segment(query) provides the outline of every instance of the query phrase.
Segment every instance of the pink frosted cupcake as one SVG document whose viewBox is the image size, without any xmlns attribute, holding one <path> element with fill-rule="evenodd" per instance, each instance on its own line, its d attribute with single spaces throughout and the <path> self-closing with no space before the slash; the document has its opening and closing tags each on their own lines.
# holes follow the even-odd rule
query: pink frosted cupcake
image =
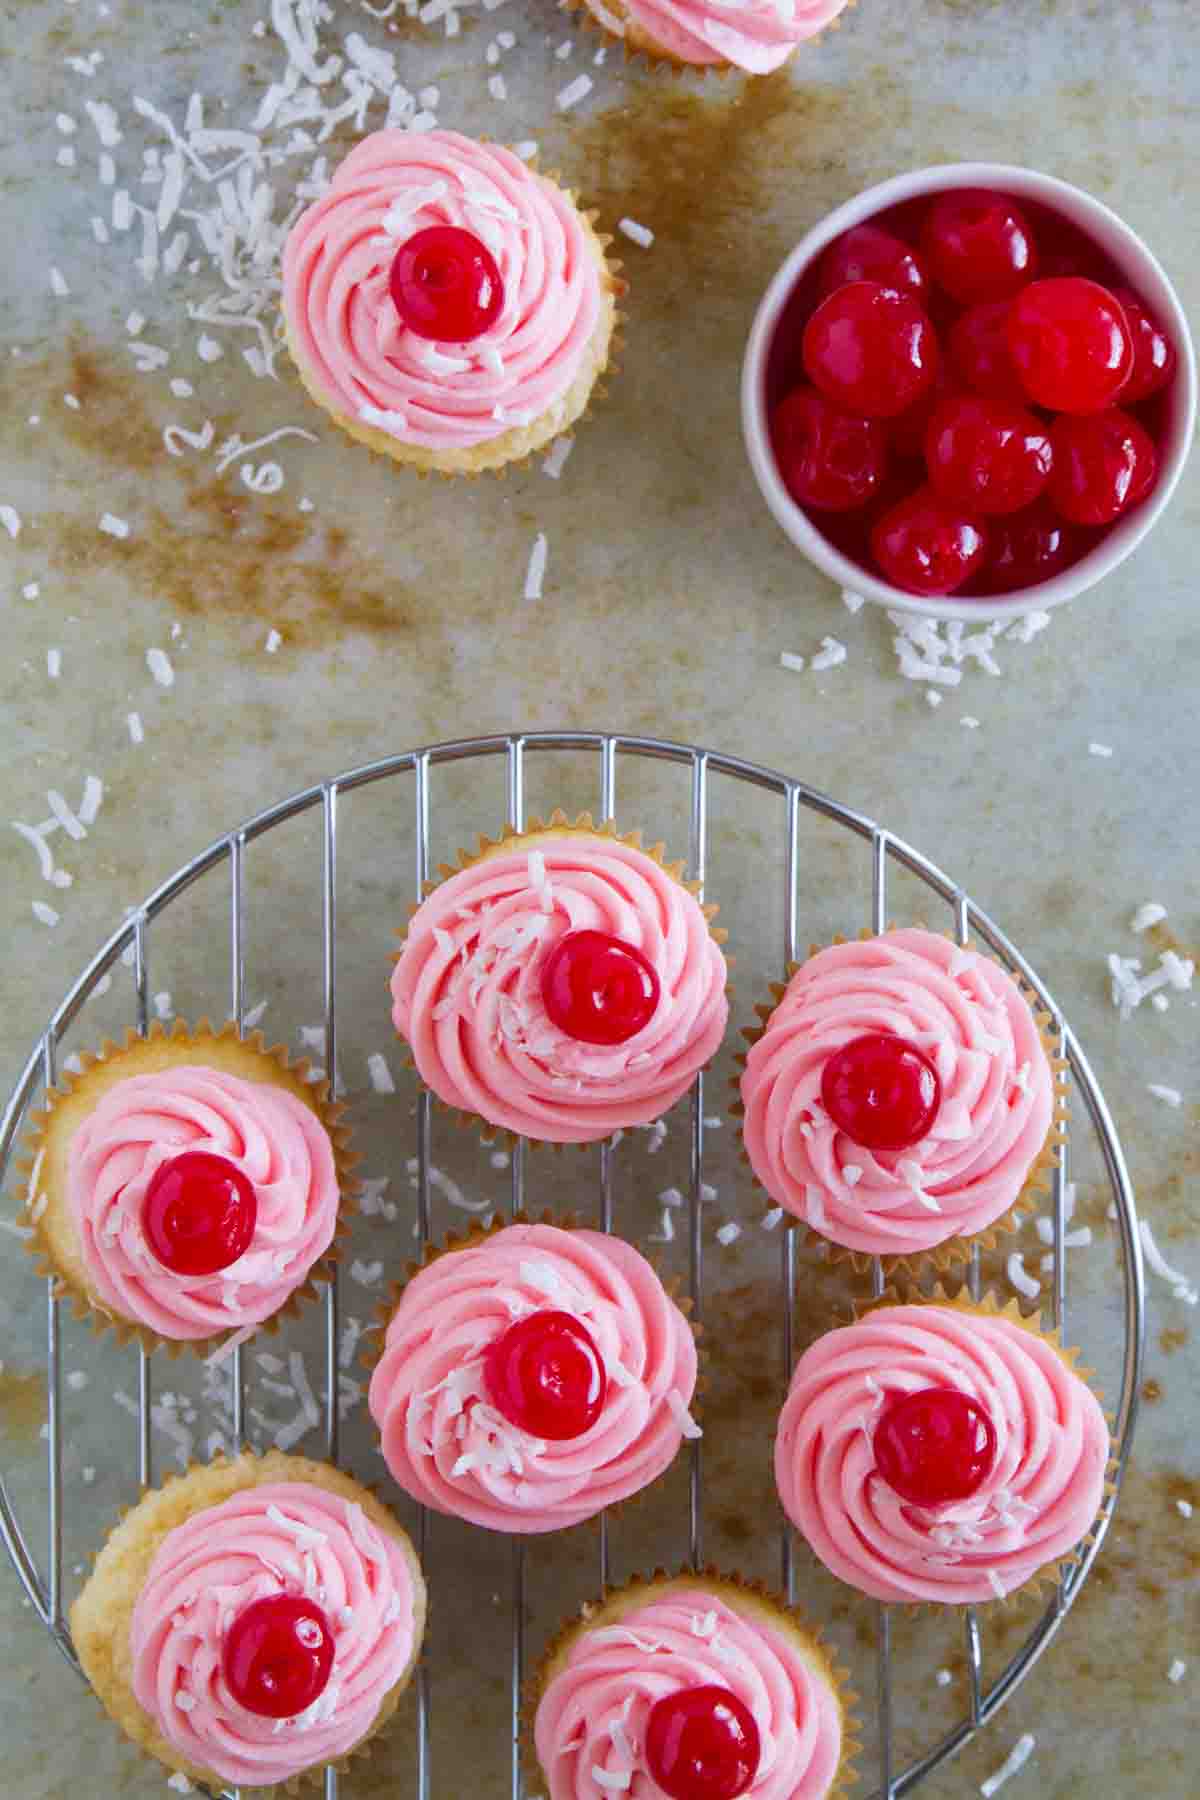
<svg viewBox="0 0 1200 1800">
<path fill-rule="evenodd" d="M 594 828 L 586 816 L 572 826 L 560 815 L 490 842 L 437 885 L 413 915 L 391 981 L 394 1028 L 410 1045 L 420 1077 L 441 1100 L 495 1128 L 546 1142 L 593 1142 L 624 1128 L 653 1121 L 678 1101 L 721 1043 L 728 1015 L 725 960 L 709 922 L 717 908 L 702 907 L 682 878 L 682 865 L 664 866 L 660 847 L 647 852 L 637 839 Z"/>
<path fill-rule="evenodd" d="M 1044 1574 L 1052 1577 L 1090 1531 L 1102 1502 L 1111 1439 L 1100 1404 L 1061 1346 L 1010 1305 L 1001 1310 L 990 1296 L 981 1303 L 940 1298 L 930 1302 L 884 1305 L 819 1339 L 798 1362 L 779 1422 L 775 1455 L 776 1480 L 784 1510 L 826 1566 L 843 1581 L 884 1602 L 974 1604 L 1005 1597 Z"/>
<path fill-rule="evenodd" d="M 723 1800 L 824 1800 L 852 1783 L 852 1736 L 843 1678 L 797 1613 L 765 1590 L 710 1571 L 634 1582 L 590 1606 L 552 1644 L 533 1685 L 529 1710 L 533 1744 L 547 1800 L 596 1800 L 616 1792 L 650 1800 L 658 1796 L 718 1796 Z"/>
<path fill-rule="evenodd" d="M 813 954 L 793 975 L 753 1039 L 740 1083 L 745 1148 L 755 1173 L 771 1198 L 829 1242 L 857 1255 L 947 1261 L 964 1253 L 968 1239 L 1014 1223 L 1014 1210 L 1026 1190 L 1042 1186 L 1055 1154 L 1056 1077 L 1041 1035 L 1044 1028 L 1012 978 L 993 961 L 930 931 L 912 928 L 837 944 Z"/>
<path fill-rule="evenodd" d="M 507 149 L 443 130 L 415 133 L 387 128 L 365 138 L 338 167 L 327 193 L 296 220 L 284 248 L 282 302 L 289 348 L 306 390 L 348 435 L 397 461 L 446 474 L 471 474 L 522 459 L 564 431 L 582 414 L 609 359 L 620 283 L 606 261 L 606 244 L 571 196 Z"/>
<path fill-rule="evenodd" d="M 395 1710 L 420 1652 L 426 1609 L 425 1585 L 414 1549 L 400 1526 L 367 1490 L 331 1466 L 273 1452 L 195 1468 L 142 1496 L 111 1534 L 71 1611 L 72 1636 L 85 1674 L 106 1710 L 137 1745 L 188 1781 L 255 1792 L 295 1784 L 297 1778 L 360 1753 Z"/>
<path fill-rule="evenodd" d="M 602 29 L 623 41 L 628 54 L 643 53 L 652 61 L 665 62 L 684 69 L 698 67 L 766 74 L 782 66 L 800 46 L 837 22 L 840 14 L 854 0 L 575 0 Z"/>
<path fill-rule="evenodd" d="M 370 1380 L 369 1403 L 392 1478 L 421 1504 L 494 1530 L 531 1534 L 564 1529 L 638 1493 L 667 1469 L 685 1436 L 700 1435 L 689 1412 L 697 1375 L 697 1349 L 687 1320 L 641 1253 L 618 1238 L 589 1231 L 521 1223 L 451 1242 L 407 1282 L 386 1325 L 382 1353 Z"/>
<path fill-rule="evenodd" d="M 283 1049 L 267 1049 L 260 1033 L 243 1040 L 231 1024 L 215 1032 L 204 1021 L 191 1033 L 179 1022 L 85 1057 L 81 1074 L 63 1076 L 34 1118 L 29 1184 L 34 1251 L 92 1318 L 112 1325 L 122 1339 L 136 1333 L 147 1346 L 202 1348 L 228 1333 L 247 1333 L 314 1294 L 313 1281 L 328 1277 L 339 1225 L 355 1189 L 348 1139 L 325 1083 L 309 1083 L 307 1063 L 291 1064 Z"/>
</svg>

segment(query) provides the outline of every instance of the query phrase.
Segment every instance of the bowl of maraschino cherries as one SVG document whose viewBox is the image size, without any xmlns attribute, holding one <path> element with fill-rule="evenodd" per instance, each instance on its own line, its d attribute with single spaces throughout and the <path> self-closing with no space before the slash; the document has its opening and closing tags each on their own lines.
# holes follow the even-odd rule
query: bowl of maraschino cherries
<svg viewBox="0 0 1200 1800">
<path fill-rule="evenodd" d="M 874 187 L 835 211 L 801 241 L 771 282 L 756 315 L 745 358 L 742 393 L 744 432 L 755 476 L 774 517 L 807 557 L 840 584 L 889 607 L 944 618 L 1012 617 L 1073 599 L 1132 552 L 1165 507 L 1186 459 L 1196 408 L 1196 364 L 1186 321 L 1171 283 L 1147 247 L 1111 210 L 1079 189 L 1031 170 L 990 163 L 924 169 Z"/>
</svg>

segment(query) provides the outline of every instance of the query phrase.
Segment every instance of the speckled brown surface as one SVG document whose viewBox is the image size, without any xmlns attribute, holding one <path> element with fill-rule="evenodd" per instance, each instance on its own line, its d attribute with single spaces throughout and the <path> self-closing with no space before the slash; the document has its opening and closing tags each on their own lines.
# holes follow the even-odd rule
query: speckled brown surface
<svg viewBox="0 0 1200 1800">
<path fill-rule="evenodd" d="M 106 800 L 85 844 L 53 843 L 75 885 L 53 893 L 15 832 L 0 837 L 7 948 L 0 1077 L 6 1089 L 64 984 L 127 907 L 213 836 L 267 801 L 376 754 L 470 732 L 572 724 L 704 741 L 804 777 L 884 820 L 960 877 L 1028 952 L 1074 1021 L 1115 1110 L 1144 1209 L 1169 1260 L 1199 1275 L 1197 1009 L 1189 996 L 1120 1024 L 1107 999 L 1104 953 L 1139 954 L 1128 915 L 1149 897 L 1171 908 L 1151 947 L 1196 947 L 1197 475 L 1190 470 L 1167 518 L 1135 559 L 1028 646 L 1001 644 L 1002 679 L 973 668 L 937 710 L 895 673 L 887 623 L 869 610 L 852 619 L 766 518 L 739 447 L 736 387 L 741 346 L 764 281 L 807 225 L 866 183 L 923 162 L 976 157 L 1023 160 L 1089 187 L 1145 234 L 1194 310 L 1200 297 L 1193 120 L 1200 91 L 1200 22 L 1188 0 L 862 0 L 836 35 L 763 82 L 692 82 L 592 66 L 593 48 L 543 0 L 516 0 L 451 41 L 407 22 L 395 35 L 344 0 L 331 27 L 395 47 L 406 84 L 438 83 L 440 122 L 542 143 L 543 157 L 612 225 L 627 214 L 656 230 L 652 251 L 626 245 L 630 321 L 622 364 L 557 484 L 533 468 L 474 486 L 424 483 L 356 454 L 317 418 L 295 384 L 252 381 L 235 349 L 205 368 L 184 312 L 191 279 L 144 287 L 127 241 L 97 247 L 87 221 L 103 207 L 86 97 L 118 106 L 122 181 L 135 178 L 145 135 L 128 102 L 138 92 L 179 117 L 194 86 L 229 107 L 209 120 L 243 125 L 279 59 L 244 5 L 38 4 L 6 9 L 9 131 L 0 165 L 0 221 L 10 252 L 4 299 L 0 498 L 23 515 L 19 539 L 0 538 L 5 604 L 3 818 L 43 820 L 51 787 L 76 803 L 85 771 L 104 778 Z M 1174 1503 L 1200 1505 L 1195 1314 L 1151 1276 L 1145 1400 L 1134 1466 L 1110 1537 L 1063 1633 L 988 1733 L 920 1791 L 938 1800 L 970 1793 L 1026 1730 L 1035 1756 L 1005 1794 L 1189 1797 L 1196 1789 L 1189 1735 L 1200 1663 L 1200 1526 Z M 779 1526 L 766 1453 L 782 1385 L 777 1260 L 727 1122 L 712 1136 L 707 1261 L 706 1554 L 773 1581 Z M 372 1176 L 390 1173 L 398 1219 L 361 1221 L 348 1257 L 399 1265 L 409 1253 L 406 1138 L 415 1090 L 390 1039 L 384 993 L 391 934 L 410 898 L 410 804 L 375 791 L 342 807 L 341 1066 Z M 508 1545 L 441 1521 L 432 1532 L 433 1795 L 507 1796 Z M 31 1618 L 5 1563 L 0 1603 L 9 1649 L 0 1703 L 6 1791 L 33 1800 L 103 1793 L 148 1800 L 163 1783 L 105 1724 Z M 254 848 L 246 950 L 249 997 L 288 1041 L 320 1019 L 318 835 L 309 814 Z M 136 1393 L 136 1366 L 66 1324 L 63 1367 L 89 1380 L 66 1391 L 66 1591 L 136 1480 L 134 1425 L 111 1396 Z M 780 966 L 779 818 L 764 795 L 715 794 L 710 867 L 744 1010 Z M 43 1294 L 14 1245 L 0 1276 L 0 1458 L 32 1545 L 40 1551 Z M 185 1014 L 227 1003 L 225 889 L 203 883 L 151 932 L 151 986 Z M 951 1623 L 897 1620 L 897 1758 L 921 1753 L 964 1707 L 961 1635 Z M 1097 1241 L 1071 1258 L 1071 1335 L 1114 1393 L 1120 1330 L 1116 1260 L 1095 1151 L 1079 1148 L 1080 1213 Z M 799 902 L 804 941 L 865 923 L 866 855 L 850 837 L 814 823 L 804 841 Z M 162 428 L 208 418 L 219 439 L 302 425 L 322 441 L 280 445 L 286 488 L 262 499 L 203 456 L 165 457 Z M 530 1650 L 597 1584 L 596 1534 L 580 1529 L 530 1556 Z M 653 1157 L 640 1137 L 616 1156 L 616 1226 L 641 1243 L 658 1227 L 657 1192 L 687 1182 L 685 1118 Z M 612 1526 L 614 1574 L 682 1555 L 687 1479 L 682 1466 Z M 435 856 L 503 820 L 499 773 L 458 769 L 435 778 Z M 870 1690 L 873 1616 L 799 1547 L 800 1590 Z M 686 843 L 686 790 L 673 770 L 622 773 L 620 819 Z M 471 1195 L 504 1202 L 508 1178 L 471 1139 L 438 1129 L 434 1156 Z M 531 1202 L 595 1209 L 594 1156 L 531 1163 Z M 411 1706 L 380 1757 L 343 1789 L 354 1797 L 413 1794 Z M 595 771 L 564 755 L 530 773 L 530 809 L 595 805 Z M 805 1252 L 797 1301 L 797 1343 L 820 1330 L 847 1293 Z M 172 361 L 160 374 L 134 373 L 122 321 L 135 306 Z M 985 1672 L 998 1674 L 1030 1623 L 1016 1610 L 985 1625 Z M 826 633 L 847 643 L 848 661 L 819 677 L 780 669 L 781 649 L 811 655 Z M 125 971 L 78 1026 L 78 1042 L 129 1020 Z M 521 40 L 504 61 L 509 101 L 488 100 L 483 47 L 503 27 Z M 381 1479 L 362 1407 L 346 1423 L 346 1451 L 357 1473 Z M 535 532 L 550 543 L 544 600 L 520 599 Z M 597 91 L 564 120 L 553 95 L 586 65 Z M 77 169 L 56 168 L 58 111 L 79 118 Z M 371 1094 L 364 1058 L 387 1051 L 399 1093 Z M 892 915 L 929 917 L 929 898 L 897 880 Z M 144 663 L 150 645 L 170 651 L 176 685 L 155 687 Z M 343 1312 L 367 1320 L 379 1295 L 349 1278 Z M 296 1403 L 258 1391 L 251 1404 L 277 1424 Z M 50 899 L 63 916 L 53 932 L 32 919 L 30 900 Z M 106 59 L 89 80 L 63 61 L 95 47 Z M 96 530 L 104 510 L 131 520 L 123 543 Z M 317 1372 L 316 1339 L 300 1328 L 286 1337 Z M 1148 1080 L 1183 1090 L 1179 1111 L 1149 1097 Z M 158 1386 L 198 1396 L 197 1380 L 173 1368 Z M 724 1115 L 726 1056 L 705 1107 Z M 728 1250 L 712 1234 L 729 1216 L 745 1228 Z M 669 1273 L 687 1267 L 680 1240 L 659 1250 Z M 70 298 L 48 297 L 49 265 L 68 277 Z M 132 747 L 124 721 L 137 709 L 146 741 Z M 63 653 L 58 683 L 45 677 L 48 647 Z M 457 1216 L 435 1195 L 435 1234 Z"/>
</svg>

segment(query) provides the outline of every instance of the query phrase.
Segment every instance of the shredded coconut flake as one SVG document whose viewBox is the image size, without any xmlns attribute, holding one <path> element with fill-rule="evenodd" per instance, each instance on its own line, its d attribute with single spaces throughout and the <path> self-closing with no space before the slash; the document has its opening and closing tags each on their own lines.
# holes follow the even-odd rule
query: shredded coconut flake
<svg viewBox="0 0 1200 1800">
<path fill-rule="evenodd" d="M 625 217 L 618 222 L 618 230 L 626 237 L 636 244 L 645 249 L 651 248 L 655 240 L 655 234 L 650 228 L 631 218 Z"/>
<path fill-rule="evenodd" d="M 721 1226 L 716 1232 L 715 1236 L 718 1242 L 725 1246 L 732 1244 L 741 1234 L 741 1225 L 733 1221 L 729 1221 Z"/>
<path fill-rule="evenodd" d="M 1183 1659 L 1175 1658 L 1168 1669 L 1167 1678 L 1170 1683 L 1178 1685 L 1183 1679 L 1187 1670 L 1187 1664 Z"/>
<path fill-rule="evenodd" d="M 547 563 L 548 551 L 547 539 L 545 533 L 538 532 L 530 556 L 525 580 L 523 597 L 527 602 L 541 600 L 543 596 L 543 585 Z"/>
<path fill-rule="evenodd" d="M 146 651 L 146 662 L 148 670 L 156 683 L 165 688 L 173 686 L 175 678 L 173 667 L 167 653 L 160 648 L 152 647 Z"/>
<path fill-rule="evenodd" d="M 1113 747 L 1094 741 L 1088 743 L 1088 753 L 1094 757 L 1105 758 L 1110 758 L 1114 755 Z"/>
<path fill-rule="evenodd" d="M 543 471 L 550 479 L 559 480 L 574 447 L 575 440 L 573 436 L 565 435 L 555 440 L 543 463 Z"/>
<path fill-rule="evenodd" d="M 688 1440 L 700 1439 L 703 1435 L 702 1429 L 693 1418 L 677 1388 L 670 1388 L 666 1396 L 667 1406 L 683 1437 Z"/>
<path fill-rule="evenodd" d="M 101 532 L 118 539 L 126 539 L 130 534 L 130 527 L 128 521 L 109 512 L 104 512 L 99 521 L 99 528 Z"/>
<path fill-rule="evenodd" d="M 557 99 L 557 106 L 560 111 L 567 111 L 573 108 L 591 92 L 594 84 L 590 76 L 582 73 L 558 92 Z"/>
<path fill-rule="evenodd" d="M 989 1800 L 1007 1781 L 1024 1767 L 1035 1747 L 1035 1739 L 1032 1734 L 1025 1733 L 1019 1738 L 1003 1764 L 980 1784 L 980 1793 L 984 1800 Z"/>
<path fill-rule="evenodd" d="M 1022 1253 L 1014 1250 L 1007 1258 L 1006 1271 L 1009 1282 L 1019 1293 L 1028 1298 L 1036 1298 L 1041 1292 L 1040 1283 L 1026 1271 Z"/>
<path fill-rule="evenodd" d="M 380 1094 L 394 1094 L 396 1090 L 394 1081 L 384 1055 L 380 1052 L 370 1053 L 367 1059 L 368 1074 L 373 1091 Z"/>
<path fill-rule="evenodd" d="M 1149 1083 L 1146 1090 L 1153 1096 L 1173 1108 L 1181 1107 L 1183 1097 L 1181 1092 L 1176 1088 L 1160 1084 Z"/>
<path fill-rule="evenodd" d="M 1137 908 L 1129 922 L 1129 929 L 1136 934 L 1143 933 L 1155 925 L 1164 921 L 1168 915 L 1167 908 L 1160 903 L 1152 901 L 1142 904 Z"/>
</svg>

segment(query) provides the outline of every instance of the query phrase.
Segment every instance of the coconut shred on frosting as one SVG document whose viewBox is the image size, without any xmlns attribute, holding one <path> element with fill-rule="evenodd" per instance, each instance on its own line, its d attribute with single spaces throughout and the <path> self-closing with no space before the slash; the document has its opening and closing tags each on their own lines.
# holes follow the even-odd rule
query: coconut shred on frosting
<svg viewBox="0 0 1200 1800">
<path fill-rule="evenodd" d="M 327 193 L 300 216 L 287 239 L 283 261 L 283 307 L 291 338 L 304 372 L 338 414 L 430 450 L 469 449 L 548 413 L 570 388 L 602 312 L 602 264 L 593 240 L 569 196 L 528 168 L 512 151 L 439 129 L 419 134 L 387 128 L 365 138 L 337 169 Z M 431 342 L 404 326 L 388 291 L 391 265 L 403 241 L 434 226 L 454 226 L 472 232 L 494 256 L 504 287 L 500 314 L 482 335 L 465 344 Z"/>
<path fill-rule="evenodd" d="M 603 0 L 585 0 L 585 4 L 605 28 L 627 36 L 629 25 L 678 61 L 706 66 L 727 63 L 750 73 L 765 74 L 781 66 L 801 43 L 815 36 L 843 11 L 848 0 L 616 0 L 616 4 L 605 4 Z"/>
</svg>

